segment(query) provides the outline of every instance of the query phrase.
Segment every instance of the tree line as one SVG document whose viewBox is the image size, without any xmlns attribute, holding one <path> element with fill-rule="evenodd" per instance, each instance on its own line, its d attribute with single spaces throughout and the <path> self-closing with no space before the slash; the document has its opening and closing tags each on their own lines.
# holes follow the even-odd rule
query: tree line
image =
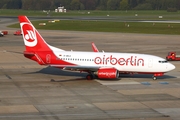
<svg viewBox="0 0 180 120">
<path fill-rule="evenodd" d="M 60 6 L 64 6 L 67 10 L 161 10 L 174 9 L 179 10 L 180 8 L 180 0 L 1 0 L 0 5 L 0 9 L 14 9 L 33 10 L 51 10 L 56 8 Z"/>
</svg>

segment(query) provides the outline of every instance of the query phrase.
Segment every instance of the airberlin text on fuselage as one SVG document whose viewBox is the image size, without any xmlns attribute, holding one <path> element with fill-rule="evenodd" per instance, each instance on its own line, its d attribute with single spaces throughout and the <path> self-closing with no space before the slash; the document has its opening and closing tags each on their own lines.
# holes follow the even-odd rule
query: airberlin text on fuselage
<svg viewBox="0 0 180 120">
<path fill-rule="evenodd" d="M 118 65 L 116 64 L 123 66 L 144 66 L 144 59 L 140 58 L 137 58 L 137 56 L 131 56 L 127 58 L 123 58 L 122 56 L 122 58 L 118 58 L 114 57 L 111 55 L 108 57 L 107 58 L 104 54 L 103 57 L 96 57 L 94 60 L 95 64 L 100 65 L 105 65 L 109 64 L 114 65 Z"/>
</svg>

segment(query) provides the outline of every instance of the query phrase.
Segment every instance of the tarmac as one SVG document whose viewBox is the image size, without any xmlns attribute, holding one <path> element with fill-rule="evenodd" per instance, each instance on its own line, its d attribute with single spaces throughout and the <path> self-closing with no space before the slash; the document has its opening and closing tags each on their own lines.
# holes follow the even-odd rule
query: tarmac
<svg viewBox="0 0 180 120">
<path fill-rule="evenodd" d="M 59 69 L 45 66 L 41 66 L 34 62 L 24 57 L 22 53 L 24 50 L 24 44 L 21 36 L 14 36 L 13 33 L 16 29 L 6 28 L 9 32 L 8 36 L 0 37 L 0 109 L 0 120 L 81 120 L 159 120 L 180 120 L 180 61 L 172 62 L 177 68 L 154 81 L 151 75 L 120 75 L 120 80 L 85 80 L 86 73 L 82 73 L 69 71 L 63 71 Z M 64 31 L 46 30 L 39 30 L 39 31 L 46 41 L 51 45 L 65 50 L 82 51 L 92 51 L 91 42 L 95 43 L 99 50 L 102 50 L 106 52 L 125 52 L 151 54 L 165 58 L 165 57 L 169 51 L 175 51 L 180 54 L 180 35 L 139 34 L 119 33 L 89 32 Z"/>
</svg>

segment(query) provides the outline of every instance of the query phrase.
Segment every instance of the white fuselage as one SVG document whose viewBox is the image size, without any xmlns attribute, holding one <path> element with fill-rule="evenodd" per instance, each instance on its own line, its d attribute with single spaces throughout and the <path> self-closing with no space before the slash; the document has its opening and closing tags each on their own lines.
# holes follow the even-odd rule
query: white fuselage
<svg viewBox="0 0 180 120">
<path fill-rule="evenodd" d="M 156 56 L 144 54 L 125 53 L 116 53 L 92 52 L 83 52 L 65 51 L 62 51 L 58 52 L 54 52 L 55 56 L 56 54 L 57 59 L 61 60 L 74 64 L 78 66 L 84 66 L 91 67 L 89 66 L 96 67 L 112 67 L 118 70 L 118 71 L 131 72 L 142 72 L 146 73 L 162 72 L 164 73 L 169 71 L 175 68 L 175 66 L 168 62 L 164 59 Z"/>
</svg>

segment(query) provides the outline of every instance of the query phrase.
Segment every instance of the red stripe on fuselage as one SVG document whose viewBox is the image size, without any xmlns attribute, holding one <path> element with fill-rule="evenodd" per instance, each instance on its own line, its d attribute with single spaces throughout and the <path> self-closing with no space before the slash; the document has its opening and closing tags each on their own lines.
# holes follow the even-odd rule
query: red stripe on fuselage
<svg viewBox="0 0 180 120">
<path fill-rule="evenodd" d="M 45 63 L 48 65 L 54 64 L 58 65 L 62 65 L 67 66 L 65 65 L 70 65 L 74 66 L 75 64 L 69 62 L 63 61 L 65 60 L 60 59 L 51 51 L 39 51 L 37 52 L 36 52 L 39 56 L 44 62 Z"/>
</svg>

